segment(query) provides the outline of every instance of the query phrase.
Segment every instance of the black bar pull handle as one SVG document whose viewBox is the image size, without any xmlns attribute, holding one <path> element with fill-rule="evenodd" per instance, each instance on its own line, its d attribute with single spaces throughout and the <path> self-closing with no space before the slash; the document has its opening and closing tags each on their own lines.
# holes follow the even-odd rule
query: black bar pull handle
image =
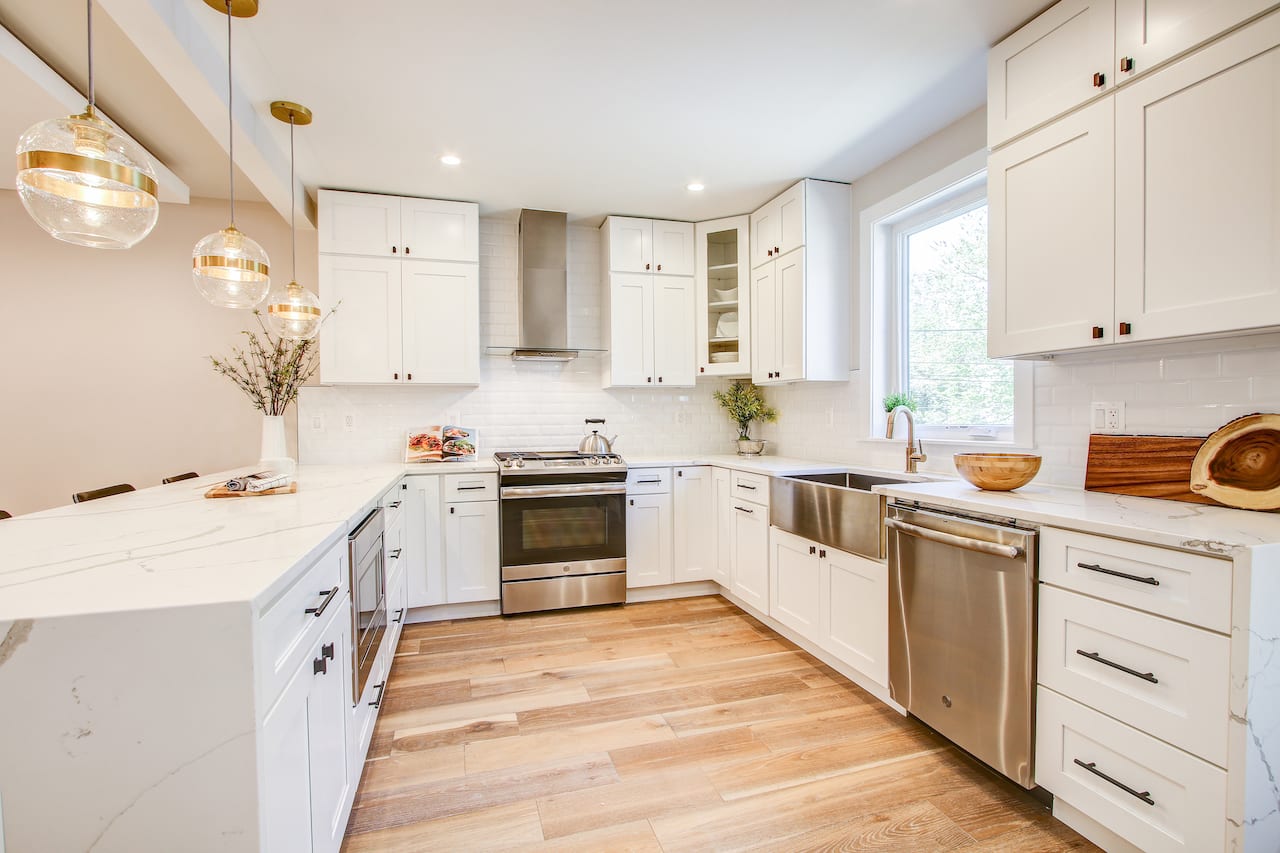
<svg viewBox="0 0 1280 853">
<path fill-rule="evenodd" d="M 396 549 L 389 553 L 389 558 L 394 559 L 398 559 L 402 553 L 402 549 Z"/>
<path fill-rule="evenodd" d="M 321 646 L 322 657 L 329 660 L 333 660 L 335 655 L 335 643 L 328 643 Z"/>
<path fill-rule="evenodd" d="M 1077 566 L 1082 569 L 1117 577 L 1153 586 L 1160 586 L 1159 580 L 1154 577 L 1143 577 L 1105 568 L 1098 564 L 1093 564 L 1078 562 Z"/>
<path fill-rule="evenodd" d="M 1081 656 L 1157 685 L 1159 681 L 1152 672 L 1142 673 L 1130 668 L 1102 657 L 1098 652 L 1087 652 L 1081 649 L 1077 649 L 1076 653 Z"/>
<path fill-rule="evenodd" d="M 470 491 L 483 490 L 488 487 L 484 485 L 478 485 L 476 486 L 460 486 L 456 487 L 456 491 L 462 492 L 463 491 Z"/>
<path fill-rule="evenodd" d="M 386 683 L 385 681 L 375 686 L 378 691 L 377 697 L 372 701 L 367 704 L 373 707 L 380 707 L 385 689 Z"/>
<path fill-rule="evenodd" d="M 313 660 L 313 675 L 318 674 L 327 674 L 327 660 L 323 657 L 318 657 Z"/>
<path fill-rule="evenodd" d="M 735 505 L 735 509 L 749 514 L 754 514 L 754 510 Z"/>
<path fill-rule="evenodd" d="M 396 618 L 393 619 L 393 623 L 399 623 L 402 621 L 405 610 L 406 609 L 402 608 L 397 611 Z"/>
<path fill-rule="evenodd" d="M 336 586 L 329 590 L 321 590 L 318 594 L 325 597 L 317 607 L 307 608 L 303 611 L 307 614 L 312 614 L 317 618 L 323 615 L 328 606 L 337 594 L 339 590 L 340 586 Z"/>
<path fill-rule="evenodd" d="M 1084 762 L 1079 759 L 1073 759 L 1074 763 L 1138 799 L 1143 801 L 1150 805 L 1155 805 L 1155 801 L 1151 798 L 1149 790 L 1140 792 L 1130 787 L 1101 771 L 1096 768 L 1096 762 Z"/>
</svg>

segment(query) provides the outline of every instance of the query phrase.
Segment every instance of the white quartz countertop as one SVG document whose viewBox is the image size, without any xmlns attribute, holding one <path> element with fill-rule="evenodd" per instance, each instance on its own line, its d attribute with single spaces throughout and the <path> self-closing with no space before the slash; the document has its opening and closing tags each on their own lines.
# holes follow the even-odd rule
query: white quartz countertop
<svg viewBox="0 0 1280 853">
<path fill-rule="evenodd" d="M 708 465 L 770 476 L 783 476 L 804 473 L 826 473 L 850 470 L 865 471 L 875 470 L 844 463 L 824 462 L 791 457 L 767 456 L 744 457 L 733 454 L 711 454 L 676 457 L 623 455 L 629 468 L 675 467 L 689 467 L 701 465 Z M 891 472 L 882 472 L 892 476 Z"/>
<path fill-rule="evenodd" d="M 1280 543 L 1280 514 L 1086 491 L 1072 488 L 1029 485 L 1011 492 L 983 491 L 960 479 L 951 481 L 877 486 L 874 491 L 896 498 L 955 509 L 1014 518 L 1028 522 L 1226 556 L 1248 548 Z"/>
<path fill-rule="evenodd" d="M 203 492 L 238 472 L 228 472 L 21 516 L 0 523 L 0 621 L 234 602 L 265 604 L 313 559 L 346 537 L 349 521 L 362 519 L 385 491 L 406 471 L 402 464 L 299 467 L 297 494 L 234 499 L 204 499 Z"/>
</svg>

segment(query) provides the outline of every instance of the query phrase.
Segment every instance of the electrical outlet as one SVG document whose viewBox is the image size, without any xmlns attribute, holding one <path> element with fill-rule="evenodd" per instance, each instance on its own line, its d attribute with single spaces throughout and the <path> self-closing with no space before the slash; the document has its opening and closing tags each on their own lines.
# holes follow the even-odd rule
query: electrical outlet
<svg viewBox="0 0 1280 853">
<path fill-rule="evenodd" d="M 1119 433 L 1125 430 L 1125 404 L 1121 402 L 1093 402 L 1091 413 L 1091 431 L 1095 433 Z"/>
<path fill-rule="evenodd" d="M 311 421 L 311 427 L 313 431 L 322 431 L 324 428 L 324 421 L 322 415 L 313 415 Z"/>
<path fill-rule="evenodd" d="M 355 426 L 355 419 L 354 414 L 348 413 L 344 415 L 343 425 L 346 431 L 350 432 L 354 430 Z"/>
</svg>

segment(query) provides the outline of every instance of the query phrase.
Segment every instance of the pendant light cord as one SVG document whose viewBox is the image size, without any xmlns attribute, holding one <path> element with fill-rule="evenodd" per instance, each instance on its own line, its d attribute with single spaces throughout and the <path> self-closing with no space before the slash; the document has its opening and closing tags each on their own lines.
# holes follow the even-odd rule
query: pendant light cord
<svg viewBox="0 0 1280 853">
<path fill-rule="evenodd" d="M 232 56 L 232 0 L 226 0 L 228 58 L 228 124 L 229 132 L 228 136 L 230 205 L 231 224 L 233 228 L 235 223 L 234 166 L 234 138 L 233 105 Z"/>
<path fill-rule="evenodd" d="M 296 283 L 296 208 L 295 185 L 295 169 L 296 157 L 294 147 L 295 114 L 291 108 L 290 113 L 290 162 L 291 166 L 289 190 L 291 201 L 291 264 L 292 268 L 291 275 L 292 280 Z"/>
<path fill-rule="evenodd" d="M 93 46 L 93 29 L 92 0 L 87 0 L 87 45 L 88 67 L 88 99 L 89 113 L 93 113 L 95 105 L 94 67 Z"/>
</svg>

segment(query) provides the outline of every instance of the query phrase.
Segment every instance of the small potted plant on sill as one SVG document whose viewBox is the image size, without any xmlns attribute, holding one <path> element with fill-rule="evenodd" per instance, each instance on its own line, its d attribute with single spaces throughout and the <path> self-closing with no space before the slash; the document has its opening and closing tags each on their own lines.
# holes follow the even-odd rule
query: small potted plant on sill
<svg viewBox="0 0 1280 853">
<path fill-rule="evenodd" d="M 744 456 L 754 456 L 763 454 L 765 440 L 752 440 L 749 433 L 753 421 L 772 422 L 777 420 L 778 412 L 767 404 L 759 388 L 748 382 L 737 382 L 730 386 L 728 390 L 715 392 L 714 397 L 738 428 L 738 454 Z"/>
<path fill-rule="evenodd" d="M 259 311 L 253 312 L 261 333 L 245 329 L 241 332 L 247 339 L 247 348 L 233 347 L 231 356 L 223 359 L 210 355 L 210 360 L 216 372 L 227 377 L 248 396 L 254 407 L 263 413 L 263 423 L 260 468 L 292 476 L 296 469 L 296 461 L 288 456 L 284 420 L 285 411 L 297 398 L 300 387 L 312 377 L 318 368 L 318 341 L 315 337 L 299 340 L 272 334 Z"/>
<path fill-rule="evenodd" d="M 892 413 L 898 406 L 903 406 L 910 410 L 913 414 L 918 413 L 918 402 L 907 393 L 899 392 L 894 392 L 886 395 L 883 401 L 884 410 L 887 415 Z"/>
</svg>

